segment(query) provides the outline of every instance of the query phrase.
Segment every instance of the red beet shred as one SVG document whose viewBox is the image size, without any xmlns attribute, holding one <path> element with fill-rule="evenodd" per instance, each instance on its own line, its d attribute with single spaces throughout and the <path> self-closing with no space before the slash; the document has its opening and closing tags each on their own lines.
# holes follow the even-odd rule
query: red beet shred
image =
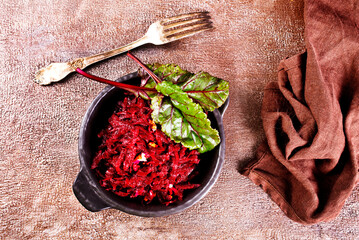
<svg viewBox="0 0 359 240">
<path fill-rule="evenodd" d="M 97 135 L 102 141 L 93 160 L 91 168 L 95 170 L 100 180 L 100 184 L 107 190 L 113 192 L 121 197 L 140 198 L 143 202 L 148 203 L 157 198 L 160 202 L 167 205 L 176 201 L 183 199 L 183 192 L 187 189 L 199 188 L 199 184 L 193 184 L 188 181 L 195 175 L 194 170 L 199 163 L 198 150 L 190 150 L 180 144 L 173 141 L 162 132 L 151 119 L 151 109 L 146 101 L 141 98 L 131 96 L 118 103 L 118 108 L 108 120 L 108 126 Z"/>
</svg>

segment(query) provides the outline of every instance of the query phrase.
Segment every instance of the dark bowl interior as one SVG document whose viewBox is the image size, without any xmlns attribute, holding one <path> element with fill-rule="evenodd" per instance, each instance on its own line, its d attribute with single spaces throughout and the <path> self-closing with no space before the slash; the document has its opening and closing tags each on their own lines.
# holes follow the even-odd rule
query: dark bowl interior
<svg viewBox="0 0 359 240">
<path fill-rule="evenodd" d="M 212 123 L 212 127 L 219 130 L 221 138 L 221 144 L 211 151 L 200 155 L 201 160 L 197 170 L 200 173 L 190 182 L 202 184 L 199 188 L 191 190 L 187 190 L 184 195 L 184 199 L 168 206 L 154 202 L 144 206 L 140 201 L 133 199 L 120 197 L 113 193 L 105 190 L 99 183 L 96 175 L 90 168 L 93 157 L 100 143 L 97 134 L 108 124 L 107 120 L 113 113 L 118 102 L 124 98 L 124 91 L 118 88 L 107 86 L 95 99 L 90 106 L 83 120 L 79 137 L 79 150 L 81 169 L 80 173 L 84 175 L 87 183 L 78 184 L 79 180 L 74 182 L 74 190 L 75 194 L 83 205 L 88 209 L 92 211 L 98 211 L 107 208 L 114 208 L 132 214 L 140 216 L 162 216 L 177 213 L 191 206 L 202 198 L 206 194 L 216 181 L 220 172 L 224 159 L 224 146 L 225 142 L 222 123 L 222 116 L 228 101 L 223 108 L 222 111 L 216 110 L 208 115 Z M 135 73 L 121 77 L 118 81 L 130 84 L 139 85 L 140 80 Z M 90 205 L 97 206 L 95 201 L 102 201 L 102 207 L 90 207 L 85 205 Z M 92 188 L 92 191 L 88 191 L 87 188 Z M 75 186 L 80 184 L 85 186 Z"/>
</svg>

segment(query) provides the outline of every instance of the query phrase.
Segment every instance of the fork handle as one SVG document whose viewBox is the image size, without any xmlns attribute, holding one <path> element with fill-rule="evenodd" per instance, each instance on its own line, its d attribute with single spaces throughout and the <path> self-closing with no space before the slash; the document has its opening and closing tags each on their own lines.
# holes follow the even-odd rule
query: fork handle
<svg viewBox="0 0 359 240">
<path fill-rule="evenodd" d="M 140 46 L 149 43 L 147 35 L 144 35 L 144 36 L 135 41 L 121 47 L 95 55 L 82 58 L 79 59 L 82 60 L 83 67 L 79 67 L 82 69 L 94 63 L 107 59 L 112 57 Z M 75 67 L 74 69 L 76 70 L 77 66 L 73 66 Z"/>
<path fill-rule="evenodd" d="M 105 52 L 91 56 L 80 58 L 75 59 L 71 61 L 64 63 L 53 63 L 46 67 L 41 69 L 36 73 L 34 81 L 41 85 L 45 85 L 62 80 L 64 78 L 69 74 L 76 71 L 77 68 L 83 69 L 92 64 L 101 61 L 132 49 L 150 42 L 148 35 L 144 35 L 144 36 L 133 42 L 116 49 Z"/>
</svg>

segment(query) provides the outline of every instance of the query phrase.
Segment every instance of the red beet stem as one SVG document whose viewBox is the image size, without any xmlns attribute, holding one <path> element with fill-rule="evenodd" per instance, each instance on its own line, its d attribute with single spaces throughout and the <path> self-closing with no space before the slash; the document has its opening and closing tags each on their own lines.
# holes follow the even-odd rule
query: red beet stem
<svg viewBox="0 0 359 240">
<path fill-rule="evenodd" d="M 104 83 L 118 87 L 125 90 L 135 90 L 152 91 L 156 91 L 156 89 L 152 88 L 141 87 L 127 84 L 122 83 L 114 81 L 113 81 L 96 76 L 90 74 L 85 72 L 79 68 L 77 68 L 76 71 L 82 75 L 88 78 L 99 82 Z"/>
<path fill-rule="evenodd" d="M 134 60 L 149 74 L 157 83 L 161 83 L 161 81 L 149 68 L 136 57 L 131 53 L 129 52 L 127 52 L 127 56 L 128 56 Z"/>
</svg>

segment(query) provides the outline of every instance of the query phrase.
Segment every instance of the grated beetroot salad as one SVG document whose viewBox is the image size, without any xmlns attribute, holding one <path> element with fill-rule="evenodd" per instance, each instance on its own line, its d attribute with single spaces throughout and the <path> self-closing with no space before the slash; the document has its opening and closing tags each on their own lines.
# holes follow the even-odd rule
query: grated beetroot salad
<svg viewBox="0 0 359 240">
<path fill-rule="evenodd" d="M 164 204 L 168 205 L 182 199 L 184 190 L 191 189 L 199 187 L 199 184 L 193 184 L 188 181 L 195 175 L 194 170 L 199 163 L 198 150 L 190 150 L 180 144 L 173 141 L 162 132 L 151 119 L 151 109 L 146 101 L 141 98 L 132 96 L 128 96 L 123 101 L 118 103 L 118 108 L 108 120 L 108 126 L 97 135 L 102 141 L 93 160 L 91 168 L 94 169 L 99 179 L 100 184 L 107 190 L 112 192 L 122 197 L 139 198 L 145 203 L 149 203 L 155 199 Z"/>
</svg>

